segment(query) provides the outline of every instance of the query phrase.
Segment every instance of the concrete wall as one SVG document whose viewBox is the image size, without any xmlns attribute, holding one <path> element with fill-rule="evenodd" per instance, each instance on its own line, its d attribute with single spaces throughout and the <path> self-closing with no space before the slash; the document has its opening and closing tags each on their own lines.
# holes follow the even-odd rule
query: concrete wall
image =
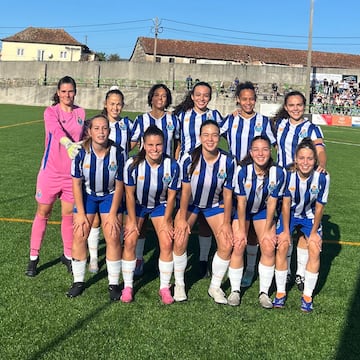
<svg viewBox="0 0 360 360">
<path fill-rule="evenodd" d="M 259 85 L 258 108 L 263 103 L 269 103 L 269 96 L 271 92 L 271 83 L 275 82 L 279 84 L 280 93 L 290 88 L 304 91 L 306 69 L 298 67 L 245 65 L 210 65 L 188 64 L 140 63 L 122 61 L 116 62 L 0 62 L 0 103 L 48 106 L 51 102 L 51 98 L 56 90 L 57 81 L 63 76 L 68 75 L 73 76 L 78 85 L 77 103 L 83 107 L 95 109 L 102 109 L 105 94 L 111 85 L 117 84 L 125 94 L 126 110 L 143 112 L 149 109 L 146 102 L 148 91 L 152 84 L 162 82 L 168 85 L 173 94 L 173 104 L 179 103 L 185 95 L 185 79 L 190 73 L 192 78 L 210 82 L 213 87 L 213 99 L 210 106 L 217 109 L 223 113 L 231 112 L 236 104 L 232 93 L 226 90 L 236 76 L 242 81 L 249 80 Z M 320 73 L 357 75 L 360 79 L 360 70 L 336 69 L 322 69 L 314 69 L 314 71 Z M 224 82 L 226 92 L 223 95 L 219 93 L 220 82 Z M 279 105 L 283 99 L 279 96 Z"/>
</svg>

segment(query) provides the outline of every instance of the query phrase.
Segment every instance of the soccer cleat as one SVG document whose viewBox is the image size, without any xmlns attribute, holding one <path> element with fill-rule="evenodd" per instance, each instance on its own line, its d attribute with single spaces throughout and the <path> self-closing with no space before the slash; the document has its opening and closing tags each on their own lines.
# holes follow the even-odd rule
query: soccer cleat
<svg viewBox="0 0 360 360">
<path fill-rule="evenodd" d="M 259 301 L 261 306 L 266 309 L 269 309 L 273 308 L 273 304 L 270 297 L 265 293 L 263 292 L 259 294 Z"/>
<path fill-rule="evenodd" d="M 240 298 L 240 291 L 236 290 L 237 291 L 232 291 L 228 297 L 227 302 L 230 306 L 239 306 L 240 304 L 241 299 Z"/>
<path fill-rule="evenodd" d="M 187 296 L 185 290 L 185 286 L 183 285 L 179 285 L 175 284 L 174 289 L 174 297 L 173 297 L 176 302 L 182 302 L 187 300 Z"/>
<path fill-rule="evenodd" d="M 244 275 L 243 275 L 241 283 L 241 287 L 249 287 L 252 283 L 254 275 L 254 271 L 248 270 L 246 270 Z"/>
<path fill-rule="evenodd" d="M 67 268 L 68 273 L 72 273 L 72 263 L 71 259 L 67 259 L 63 253 L 60 258 L 61 263 L 65 265 Z"/>
<path fill-rule="evenodd" d="M 97 273 L 99 271 L 98 260 L 97 258 L 93 259 L 90 259 L 88 267 L 88 271 L 91 273 Z"/>
<path fill-rule="evenodd" d="M 78 296 L 81 295 L 85 288 L 85 283 L 83 282 L 74 282 L 69 290 L 68 289 L 67 295 L 69 298 L 73 298 Z"/>
<path fill-rule="evenodd" d="M 134 272 L 134 276 L 139 277 L 143 275 L 144 273 L 144 259 L 137 259 L 136 262 L 136 266 Z"/>
<path fill-rule="evenodd" d="M 299 275 L 296 275 L 295 280 L 295 284 L 296 284 L 299 291 L 303 292 L 304 288 L 304 284 L 305 278 Z"/>
<path fill-rule="evenodd" d="M 113 284 L 108 286 L 109 296 L 111 301 L 119 301 L 121 296 L 121 292 L 120 287 L 119 285 L 115 285 Z"/>
<path fill-rule="evenodd" d="M 307 302 L 304 298 L 303 296 L 301 299 L 301 308 L 300 306 L 301 311 L 306 312 L 304 313 L 309 313 L 313 311 L 313 303 L 311 298 L 311 301 Z"/>
<path fill-rule="evenodd" d="M 276 308 L 284 308 L 285 306 L 286 299 L 286 295 L 284 295 L 284 296 L 280 298 L 276 297 L 274 299 L 272 303 L 273 307 Z"/>
<path fill-rule="evenodd" d="M 199 277 L 202 278 L 206 278 L 210 277 L 210 274 L 208 268 L 208 262 L 206 261 L 199 261 Z"/>
<path fill-rule="evenodd" d="M 227 304 L 227 300 L 224 293 L 221 288 L 209 287 L 208 291 L 208 295 L 214 299 L 215 303 L 220 304 Z"/>
<path fill-rule="evenodd" d="M 120 299 L 123 303 L 129 303 L 133 301 L 133 288 L 129 287 L 125 287 L 122 291 Z"/>
<path fill-rule="evenodd" d="M 29 260 L 28 266 L 26 271 L 25 274 L 30 277 L 35 277 L 37 274 L 37 266 L 39 261 L 39 257 L 35 260 Z"/>
<path fill-rule="evenodd" d="M 159 290 L 159 294 L 161 298 L 162 303 L 166 305 L 169 305 L 173 303 L 174 301 L 174 299 L 171 294 L 170 289 L 169 287 L 166 287 Z"/>
</svg>

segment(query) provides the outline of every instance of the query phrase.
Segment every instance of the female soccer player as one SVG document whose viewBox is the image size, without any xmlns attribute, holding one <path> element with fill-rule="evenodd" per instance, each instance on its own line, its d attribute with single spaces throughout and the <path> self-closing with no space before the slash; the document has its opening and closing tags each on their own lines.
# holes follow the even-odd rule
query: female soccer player
<svg viewBox="0 0 360 360">
<path fill-rule="evenodd" d="M 125 162 L 127 158 L 130 148 L 130 135 L 132 127 L 132 121 L 127 117 L 121 117 L 121 113 L 124 105 L 124 94 L 117 88 L 112 87 L 105 95 L 104 108 L 102 112 L 109 120 L 110 128 L 110 132 L 109 139 L 113 141 L 116 144 L 120 145 L 124 150 Z M 93 273 L 98 272 L 98 248 L 100 232 L 100 219 L 98 215 L 96 215 L 88 238 L 88 245 L 90 258 L 89 261 L 89 271 Z"/>
<path fill-rule="evenodd" d="M 70 173 L 71 159 L 75 157 L 81 146 L 78 142 L 82 139 L 85 116 L 85 110 L 74 104 L 76 93 L 76 84 L 73 78 L 66 76 L 59 80 L 56 92 L 53 97 L 53 105 L 45 109 L 44 115 L 45 131 L 45 150 L 37 180 L 35 198 L 37 202 L 37 208 L 31 231 L 30 246 L 30 258 L 26 272 L 27 276 L 34 277 L 37 273 L 37 266 L 39 262 L 39 252 L 44 238 L 48 220 L 55 202 L 59 198 L 61 202 L 61 232 L 63 244 L 63 254 L 60 259 L 71 273 L 71 258 L 73 215 L 73 205 L 72 182 Z"/>
<path fill-rule="evenodd" d="M 123 177 L 124 161 L 122 148 L 114 144 L 109 138 L 110 131 L 109 122 L 105 115 L 100 114 L 95 116 L 88 121 L 88 137 L 84 142 L 83 148 L 72 162 L 71 174 L 73 178 L 73 190 L 75 202 L 74 215 L 74 225 L 72 255 L 73 283 L 67 294 L 71 298 L 79 295 L 85 290 L 85 273 L 87 257 L 87 248 L 86 243 L 95 215 L 99 212 L 106 244 L 106 260 L 108 275 L 110 300 L 116 301 L 120 299 L 119 279 L 121 268 L 121 253 L 120 232 L 122 220 L 122 213 L 121 202 L 123 195 Z"/>
<path fill-rule="evenodd" d="M 187 297 L 185 290 L 184 274 L 187 264 L 187 247 L 190 231 L 200 213 L 203 213 L 205 218 L 216 238 L 217 250 L 214 256 L 212 266 L 212 276 L 208 293 L 216 303 L 226 304 L 227 300 L 221 288 L 222 280 L 227 270 L 233 245 L 233 235 L 231 225 L 232 199 L 233 189 L 232 185 L 234 172 L 236 167 L 236 160 L 229 154 L 218 148 L 220 135 L 218 122 L 211 120 L 205 120 L 200 127 L 200 145 L 191 152 L 186 154 L 180 159 L 181 187 L 180 208 L 175 219 L 174 258 L 174 270 L 175 282 L 174 297 L 175 301 L 185 301 Z"/>
<path fill-rule="evenodd" d="M 225 117 L 224 122 L 220 129 L 221 134 L 225 136 L 229 145 L 229 149 L 239 163 L 247 155 L 254 137 L 261 135 L 268 137 L 272 145 L 276 145 L 276 140 L 273 134 L 271 124 L 269 118 L 260 114 L 255 112 L 256 96 L 256 92 L 253 83 L 247 81 L 243 83 L 238 84 L 235 91 L 235 97 L 239 107 L 231 114 Z M 254 277 L 258 250 L 258 241 L 251 221 L 247 238 L 246 255 L 247 253 L 246 270 L 242 279 L 241 286 L 246 287 L 250 286 Z"/>
<path fill-rule="evenodd" d="M 277 141 L 277 161 L 279 165 L 285 168 L 293 163 L 296 146 L 306 137 L 310 137 L 315 144 L 319 165 L 316 171 L 325 172 L 327 158 L 321 129 L 312 123 L 304 117 L 306 102 L 304 95 L 298 91 L 293 91 L 285 95 L 284 104 L 274 118 L 275 126 L 275 133 Z M 308 256 L 308 252 L 306 248 L 301 248 L 301 240 L 297 247 L 297 266 L 295 282 L 302 292 L 305 267 Z M 291 277 L 290 267 L 292 251 L 292 242 L 288 254 L 288 282 Z"/>
<path fill-rule="evenodd" d="M 175 115 L 171 114 L 168 110 L 172 102 L 172 97 L 170 89 L 164 84 L 154 84 L 148 92 L 148 104 L 152 109 L 148 112 L 140 115 L 135 119 L 131 137 L 131 148 L 134 148 L 138 144 L 141 149 L 142 143 L 142 138 L 147 128 L 151 125 L 155 125 L 162 130 L 164 137 L 164 143 L 163 150 L 169 157 L 174 157 L 175 151 L 177 147 L 179 136 L 179 128 L 178 121 Z M 137 241 L 136 252 L 137 261 L 134 276 L 142 276 L 144 269 L 144 260 L 143 256 L 145 243 L 145 237 L 146 223 L 145 221 L 139 237 Z"/>
<path fill-rule="evenodd" d="M 285 291 L 287 268 L 286 256 L 289 244 L 285 241 L 276 241 L 275 236 L 275 224 L 274 220 L 277 201 L 283 190 L 285 179 L 285 169 L 275 165 L 271 157 L 271 142 L 266 136 L 260 135 L 253 138 L 248 155 L 243 160 L 238 168 L 234 183 L 237 200 L 237 213 L 233 222 L 233 228 L 235 241 L 245 242 L 250 222 L 252 220 L 256 234 L 259 239 L 261 255 L 258 268 L 260 285 L 259 300 L 261 305 L 265 308 L 272 308 L 272 303 L 268 293 L 275 271 L 276 281 L 281 283 L 281 290 Z M 239 255 L 236 247 L 233 252 L 229 270 L 229 277 L 232 289 L 228 302 L 232 305 L 240 305 L 240 285 L 243 257 L 241 251 Z"/>
<path fill-rule="evenodd" d="M 327 173 L 317 171 L 318 161 L 318 154 L 316 147 L 311 138 L 304 138 L 296 148 L 294 166 L 287 176 L 283 201 L 283 209 L 277 232 L 290 241 L 291 235 L 295 228 L 299 228 L 304 235 L 299 241 L 302 248 L 307 248 L 309 253 L 304 276 L 304 287 L 301 302 L 301 310 L 305 312 L 311 312 L 313 309 L 313 301 L 312 296 L 317 282 L 320 265 L 320 254 L 322 246 L 322 234 L 321 221 L 325 205 L 327 201 L 329 190 L 330 178 Z"/>
<path fill-rule="evenodd" d="M 175 160 L 164 153 L 164 134 L 157 126 L 151 125 L 144 131 L 143 145 L 138 154 L 127 161 L 125 166 L 124 175 L 127 214 L 124 235 L 124 246 L 122 266 L 124 286 L 121 297 L 121 302 L 128 303 L 133 300 L 133 278 L 136 265 L 136 257 L 135 250 L 137 240 L 145 219 L 150 216 L 159 241 L 160 253 L 158 264 L 160 276 L 160 287 L 159 294 L 163 304 L 170 304 L 174 301 L 169 287 L 173 269 L 172 244 L 173 240 L 173 223 L 172 218 L 178 186 L 179 166 Z"/>
<path fill-rule="evenodd" d="M 212 96 L 212 88 L 207 82 L 198 81 L 194 86 L 181 103 L 175 107 L 174 114 L 178 117 L 180 124 L 180 145 L 177 150 L 176 155 L 177 159 L 200 145 L 200 127 L 203 122 L 207 120 L 215 120 L 220 126 L 223 120 L 221 114 L 216 110 L 209 109 L 208 106 Z M 202 213 L 200 213 L 198 218 L 199 222 L 199 247 L 200 251 L 199 258 L 199 273 L 200 277 L 204 277 L 208 275 L 208 260 L 212 242 L 212 233 Z"/>
</svg>

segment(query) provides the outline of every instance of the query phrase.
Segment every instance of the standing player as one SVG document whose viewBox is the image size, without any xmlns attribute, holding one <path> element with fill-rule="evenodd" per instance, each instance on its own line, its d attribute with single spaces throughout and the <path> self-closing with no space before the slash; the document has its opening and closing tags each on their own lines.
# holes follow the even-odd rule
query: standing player
<svg viewBox="0 0 360 360">
<path fill-rule="evenodd" d="M 152 109 L 148 112 L 140 115 L 135 119 L 131 135 L 131 150 L 138 144 L 141 149 L 142 143 L 142 138 L 146 130 L 150 125 L 154 125 L 161 129 L 164 135 L 164 144 L 163 149 L 164 153 L 173 158 L 174 156 L 179 137 L 179 131 L 178 122 L 176 116 L 167 111 L 172 103 L 172 97 L 170 89 L 165 84 L 154 84 L 148 92 L 148 104 Z M 137 261 L 134 276 L 141 276 L 143 273 L 144 263 L 143 252 L 144 254 L 146 222 L 143 225 L 140 236 L 137 241 L 136 252 Z"/>
<path fill-rule="evenodd" d="M 272 145 L 276 145 L 276 140 L 273 134 L 271 124 L 269 118 L 260 114 L 255 112 L 256 96 L 254 84 L 248 81 L 237 85 L 235 92 L 235 98 L 239 107 L 234 113 L 229 115 L 224 119 L 224 123 L 221 127 L 221 134 L 226 137 L 229 147 L 230 152 L 235 156 L 238 162 L 244 159 L 250 149 L 252 141 L 256 136 L 266 136 L 270 141 Z M 250 286 L 254 276 L 258 250 L 258 241 L 251 221 L 247 238 L 247 242 L 246 251 L 247 255 L 246 270 L 242 279 L 241 286 L 246 287 Z"/>
<path fill-rule="evenodd" d="M 317 171 L 318 161 L 318 156 L 315 144 L 311 138 L 304 138 L 296 148 L 293 168 L 288 173 L 285 186 L 285 191 L 283 201 L 283 209 L 278 228 L 278 233 L 282 234 L 290 242 L 291 235 L 295 228 L 299 227 L 304 236 L 299 239 L 299 245 L 303 248 L 308 248 L 308 258 L 305 265 L 304 280 L 304 287 L 302 292 L 301 305 L 301 310 L 305 312 L 311 312 L 313 309 L 313 293 L 318 279 L 320 264 L 320 254 L 322 246 L 322 234 L 321 221 L 325 204 L 326 204 L 329 190 L 330 178 L 327 173 Z"/>
<path fill-rule="evenodd" d="M 216 110 L 209 109 L 208 105 L 211 100 L 212 94 L 212 88 L 208 83 L 200 81 L 196 83 L 192 89 L 181 103 L 175 107 L 174 114 L 178 117 L 180 124 L 180 148 L 179 146 L 175 157 L 178 158 L 191 151 L 200 145 L 200 128 L 202 123 L 207 120 L 215 120 L 220 126 L 223 120 L 221 114 Z M 200 213 L 198 218 L 199 220 L 199 247 L 200 251 L 199 258 L 199 271 L 200 277 L 204 277 L 208 275 L 208 260 L 212 242 L 212 233 L 202 213 Z"/>
<path fill-rule="evenodd" d="M 229 265 L 233 242 L 233 234 L 231 226 L 232 200 L 233 189 L 232 185 L 236 162 L 233 156 L 218 148 L 220 134 L 218 124 L 213 120 L 205 120 L 200 127 L 200 145 L 192 151 L 186 154 L 180 159 L 181 187 L 180 208 L 175 219 L 174 258 L 174 272 L 175 282 L 174 297 L 175 301 L 185 301 L 187 297 L 185 287 L 184 276 L 187 264 L 187 247 L 190 231 L 200 213 L 203 213 L 206 220 L 215 235 L 217 246 L 217 250 L 212 261 L 212 276 L 208 294 L 218 304 L 226 304 L 227 300 L 221 288 L 221 284 Z"/>
<path fill-rule="evenodd" d="M 123 259 L 123 270 L 124 288 L 122 292 L 121 301 L 127 303 L 133 301 L 133 278 L 136 265 L 136 256 L 135 251 L 140 229 L 142 228 L 145 218 L 150 216 L 159 241 L 160 253 L 158 264 L 160 276 L 160 287 L 159 294 L 163 304 L 170 304 L 174 301 L 169 287 L 174 265 L 172 253 L 173 233 L 173 222 L 172 218 L 178 186 L 179 166 L 176 161 L 163 152 L 164 141 L 164 134 L 156 125 L 150 125 L 144 132 L 142 148 L 136 156 L 129 159 L 125 164 L 124 177 L 126 196 L 127 218 L 126 217 Z"/>
<path fill-rule="evenodd" d="M 280 166 L 286 167 L 293 163 L 296 147 L 305 137 L 310 137 L 315 145 L 319 164 L 316 171 L 321 172 L 325 172 L 327 158 L 321 129 L 304 118 L 306 100 L 303 94 L 298 91 L 292 91 L 285 95 L 283 106 L 275 116 L 275 133 L 277 141 L 277 161 Z M 303 289 L 304 272 L 308 257 L 308 249 L 301 246 L 302 241 L 299 241 L 297 249 L 297 268 L 295 281 L 300 291 Z M 290 281 L 291 275 L 291 271 L 290 267 L 292 252 L 292 244 L 291 242 L 288 254 L 288 281 Z"/>
<path fill-rule="evenodd" d="M 84 142 L 84 147 L 73 161 L 71 171 L 73 179 L 73 190 L 75 202 L 74 215 L 74 225 L 72 255 L 73 283 L 67 294 L 70 299 L 79 295 L 85 290 L 85 275 L 87 256 L 87 248 L 86 243 L 95 215 L 99 212 L 106 244 L 106 260 L 108 276 L 110 300 L 116 301 L 120 299 L 119 279 L 121 268 L 121 253 L 120 232 L 122 220 L 122 213 L 121 203 L 123 195 L 123 177 L 124 161 L 122 148 L 114 144 L 109 138 L 110 131 L 109 122 L 106 116 L 101 114 L 95 116 L 88 121 L 88 137 Z"/>
<path fill-rule="evenodd" d="M 281 284 L 281 290 L 285 291 L 287 269 L 286 256 L 289 244 L 283 241 L 277 241 L 275 237 L 275 223 L 274 219 L 278 198 L 282 195 L 285 179 L 285 169 L 275 165 L 271 157 L 271 142 L 266 136 L 260 135 L 253 138 L 248 155 L 240 162 L 235 179 L 235 192 L 237 196 L 237 213 L 233 222 L 233 228 L 235 239 L 244 242 L 251 220 L 253 223 L 256 234 L 259 239 L 261 255 L 258 268 L 260 285 L 259 300 L 262 307 L 269 308 L 273 306 L 268 294 L 274 275 L 274 269 L 277 283 Z M 238 254 L 234 249 L 232 256 L 229 272 L 229 277 L 232 288 L 232 298 L 227 301 L 232 305 L 240 305 L 240 284 L 242 269 L 242 253 Z M 239 275 L 235 276 L 237 270 Z"/>
<path fill-rule="evenodd" d="M 66 76 L 59 80 L 56 92 L 53 97 L 53 105 L 46 108 L 44 113 L 45 133 L 45 150 L 37 180 L 35 199 L 37 203 L 37 209 L 31 231 L 30 246 L 30 258 L 25 275 L 32 277 L 36 276 L 39 259 L 39 252 L 44 238 L 48 220 L 55 202 L 59 198 L 61 202 L 61 232 L 63 244 L 63 254 L 60 259 L 62 263 L 66 265 L 68 271 L 71 272 L 71 260 L 73 213 L 73 205 L 72 182 L 70 173 L 71 159 L 75 157 L 81 146 L 78 142 L 81 140 L 83 132 L 85 113 L 84 109 L 74 104 L 76 93 L 76 84 L 73 78 Z"/>
<path fill-rule="evenodd" d="M 113 141 L 116 144 L 120 145 L 124 150 L 125 162 L 127 158 L 130 148 L 130 135 L 132 127 L 132 121 L 127 117 L 122 118 L 121 114 L 124 104 L 124 95 L 118 88 L 112 87 L 105 95 L 104 107 L 102 114 L 108 118 L 110 126 L 110 132 L 109 139 Z M 96 215 L 88 238 L 88 245 L 90 258 L 89 265 L 89 271 L 93 273 L 98 272 L 98 248 L 100 232 L 100 219 L 98 215 Z"/>
</svg>

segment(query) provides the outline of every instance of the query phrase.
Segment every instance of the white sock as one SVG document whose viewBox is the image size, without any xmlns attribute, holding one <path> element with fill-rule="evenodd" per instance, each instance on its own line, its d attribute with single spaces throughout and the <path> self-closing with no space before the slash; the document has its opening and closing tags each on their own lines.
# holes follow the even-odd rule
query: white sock
<svg viewBox="0 0 360 360">
<path fill-rule="evenodd" d="M 246 246 L 247 262 L 246 271 L 255 272 L 255 268 L 256 264 L 258 249 L 258 245 L 248 245 Z"/>
<path fill-rule="evenodd" d="M 133 288 L 133 280 L 134 272 L 136 265 L 136 259 L 128 261 L 126 260 L 122 260 L 122 265 L 121 263 L 123 279 L 124 283 L 124 287 L 129 287 Z"/>
<path fill-rule="evenodd" d="M 303 295 L 307 296 L 312 297 L 318 278 L 319 273 L 313 273 L 306 270 L 305 271 L 305 275 L 304 288 Z"/>
<path fill-rule="evenodd" d="M 136 258 L 139 259 L 143 259 L 144 250 L 145 242 L 146 239 L 144 238 L 138 238 L 136 246 Z"/>
<path fill-rule="evenodd" d="M 305 275 L 305 271 L 309 256 L 308 249 L 305 249 L 297 247 L 297 269 L 296 274 L 302 276 L 300 277 L 304 277 Z"/>
<path fill-rule="evenodd" d="M 100 227 L 94 228 L 92 227 L 91 229 L 87 240 L 90 258 L 90 260 L 94 259 L 94 260 L 98 258 L 98 248 L 100 233 Z"/>
<path fill-rule="evenodd" d="M 166 288 L 169 287 L 170 282 L 173 271 L 174 266 L 174 262 L 172 261 L 166 262 L 159 259 L 158 264 L 160 276 L 160 289 Z"/>
<path fill-rule="evenodd" d="M 199 245 L 199 261 L 208 261 L 208 259 L 212 243 L 212 236 L 206 236 L 208 237 L 198 235 Z"/>
<path fill-rule="evenodd" d="M 72 259 L 72 268 L 74 283 L 77 282 L 84 282 L 86 269 L 86 260 L 76 260 Z"/>
<path fill-rule="evenodd" d="M 288 265 L 287 272 L 290 276 L 291 274 L 291 264 L 293 248 L 293 242 L 291 238 L 291 242 L 288 249 L 287 256 L 287 267 Z"/>
<path fill-rule="evenodd" d="M 227 270 L 230 262 L 230 260 L 226 260 L 222 259 L 219 257 L 217 252 L 216 252 L 213 259 L 212 266 L 212 276 L 211 280 L 210 287 L 216 288 L 220 288 L 221 286 L 222 281 Z"/>
<path fill-rule="evenodd" d="M 259 274 L 259 281 L 260 293 L 264 292 L 264 293 L 268 294 L 274 275 L 274 273 L 275 265 L 271 266 L 266 266 L 262 264 L 259 262 L 258 270 Z"/>
<path fill-rule="evenodd" d="M 185 286 L 184 277 L 185 270 L 187 265 L 187 252 L 185 252 L 185 253 L 179 256 L 173 254 L 174 272 L 175 284 L 183 286 Z"/>
<path fill-rule="evenodd" d="M 107 267 L 108 279 L 109 285 L 117 285 L 119 284 L 119 280 L 121 269 L 121 260 L 111 261 L 107 259 L 106 260 Z"/>
<path fill-rule="evenodd" d="M 277 292 L 280 293 L 286 293 L 286 284 L 287 274 L 287 270 L 279 270 L 275 269 L 275 277 Z"/>
<path fill-rule="evenodd" d="M 30 256 L 30 260 L 33 261 L 37 260 L 38 258 L 38 256 Z"/>
<path fill-rule="evenodd" d="M 231 287 L 231 291 L 240 291 L 241 281 L 243 274 L 243 267 L 239 268 L 233 268 L 229 267 L 228 270 L 228 277 L 230 281 Z"/>
</svg>

